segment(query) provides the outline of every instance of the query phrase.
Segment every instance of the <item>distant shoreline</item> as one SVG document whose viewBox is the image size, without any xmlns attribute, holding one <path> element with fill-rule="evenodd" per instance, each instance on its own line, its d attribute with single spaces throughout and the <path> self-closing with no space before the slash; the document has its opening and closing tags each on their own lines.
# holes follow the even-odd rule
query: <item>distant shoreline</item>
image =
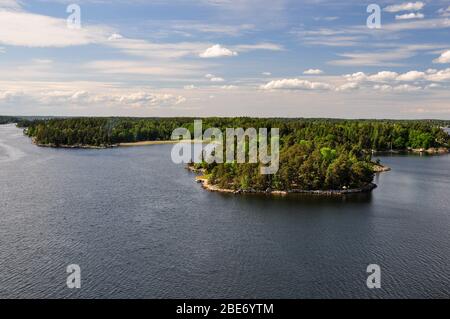
<svg viewBox="0 0 450 319">
<path fill-rule="evenodd" d="M 39 147 L 53 148 L 72 149 L 106 149 L 120 147 L 138 147 L 156 145 L 171 145 L 181 143 L 185 143 L 189 144 L 196 143 L 211 143 L 208 141 L 184 140 L 172 140 L 150 141 L 142 141 L 138 142 L 122 143 L 107 145 L 100 145 L 100 146 L 80 144 L 68 145 L 45 144 L 41 143 L 37 143 L 33 137 L 32 139 L 32 143 Z"/>
<path fill-rule="evenodd" d="M 122 143 L 117 144 L 118 147 L 135 147 L 139 146 L 160 145 L 168 145 L 180 143 L 207 143 L 206 141 L 186 140 L 162 140 L 158 141 L 142 141 L 138 142 Z"/>
</svg>

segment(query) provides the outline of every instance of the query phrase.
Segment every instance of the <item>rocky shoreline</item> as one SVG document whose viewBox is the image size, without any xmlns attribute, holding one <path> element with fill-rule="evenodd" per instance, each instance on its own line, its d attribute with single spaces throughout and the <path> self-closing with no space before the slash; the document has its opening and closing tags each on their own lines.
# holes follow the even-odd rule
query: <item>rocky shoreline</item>
<svg viewBox="0 0 450 319">
<path fill-rule="evenodd" d="M 447 154 L 450 153 L 450 149 L 446 147 L 436 147 L 438 148 L 433 148 L 423 149 L 425 148 L 420 149 L 416 149 L 410 148 L 403 150 L 396 150 L 382 151 L 372 150 L 372 154 L 406 154 L 410 153 L 417 154 L 441 155 Z"/>
<path fill-rule="evenodd" d="M 377 173 L 388 172 L 392 170 L 390 167 L 384 165 L 378 164 L 374 164 L 372 168 L 374 173 Z"/>
<path fill-rule="evenodd" d="M 284 196 L 291 194 L 305 194 L 309 195 L 330 196 L 339 196 L 353 194 L 363 193 L 367 193 L 372 191 L 378 186 L 372 182 L 364 187 L 355 189 L 331 190 L 300 190 L 294 189 L 286 191 L 283 191 L 268 189 L 264 191 L 256 190 L 252 189 L 248 190 L 237 189 L 239 190 L 225 189 L 221 188 L 215 185 L 211 185 L 206 178 L 202 176 L 198 176 L 196 179 L 197 182 L 201 184 L 204 189 L 213 192 L 226 193 L 238 195 L 243 194 L 260 194 Z"/>
<path fill-rule="evenodd" d="M 247 190 L 237 189 L 238 190 L 220 188 L 219 186 L 210 184 L 206 176 L 202 175 L 195 178 L 196 182 L 201 184 L 204 189 L 213 192 L 225 193 L 238 195 L 243 194 L 263 194 L 270 195 L 285 196 L 291 194 L 305 194 L 309 195 L 330 196 L 339 196 L 353 194 L 363 193 L 367 193 L 373 191 L 378 185 L 371 183 L 361 188 L 353 189 L 331 190 L 305 190 L 295 189 L 284 191 L 268 189 L 264 191 L 251 189 Z M 201 169 L 197 169 L 192 166 L 188 165 L 186 168 L 192 172 L 199 174 L 200 173 L 204 174 L 206 172 Z"/>
</svg>

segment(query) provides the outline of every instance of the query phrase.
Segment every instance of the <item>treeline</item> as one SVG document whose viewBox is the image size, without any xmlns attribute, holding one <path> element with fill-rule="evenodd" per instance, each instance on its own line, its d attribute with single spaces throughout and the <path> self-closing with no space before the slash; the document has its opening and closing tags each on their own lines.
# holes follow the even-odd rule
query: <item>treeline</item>
<svg viewBox="0 0 450 319">
<path fill-rule="evenodd" d="M 325 144 L 330 147 L 348 144 L 366 150 L 373 150 L 382 151 L 394 149 L 399 150 L 436 147 L 448 145 L 449 136 L 440 128 L 450 124 L 444 121 L 397 121 L 313 119 L 268 119 L 246 118 L 208 118 L 203 120 L 203 128 L 216 127 L 221 129 L 230 128 L 270 128 L 275 127 L 280 129 L 281 143 L 288 146 L 295 145 L 302 141 L 312 141 L 320 145 Z M 81 145 L 108 146 L 120 143 L 146 141 L 169 140 L 174 129 L 182 126 L 193 132 L 193 118 L 68 118 L 66 119 L 34 120 L 26 120 L 20 121 L 19 125 L 27 128 L 27 134 L 35 139 L 39 144 L 64 145 Z"/>
<path fill-rule="evenodd" d="M 3 124 L 17 123 L 20 120 L 16 118 L 15 117 L 5 116 L 4 116 L 0 116 L 0 125 Z"/>
<path fill-rule="evenodd" d="M 278 173 L 271 175 L 263 175 L 259 172 L 262 164 L 239 164 L 235 163 L 219 164 L 196 164 L 197 168 L 203 169 L 211 184 L 228 189 L 256 191 L 277 190 L 336 190 L 361 188 L 372 182 L 374 173 L 373 164 L 371 160 L 372 150 L 383 151 L 394 149 L 399 150 L 449 146 L 449 135 L 440 128 L 450 124 L 442 121 L 339 120 L 329 119 L 281 119 L 235 118 L 203 118 L 203 131 L 214 126 L 224 131 L 228 128 L 268 128 L 280 128 L 280 161 Z M 26 128 L 25 132 L 39 144 L 45 144 L 55 146 L 73 145 L 109 146 L 120 143 L 146 141 L 169 140 L 174 129 L 181 127 L 188 128 L 193 134 L 194 126 L 194 118 L 68 118 L 67 119 L 23 120 L 18 124 Z"/>
<path fill-rule="evenodd" d="M 374 173 L 370 154 L 357 147 L 352 147 L 348 145 L 342 145 L 335 148 L 331 148 L 317 142 L 303 140 L 298 143 L 283 146 L 280 151 L 280 166 L 278 172 L 273 175 L 263 175 L 259 172 L 262 164 L 243 164 L 229 163 L 219 164 L 215 163 L 209 164 L 205 162 L 201 164 L 195 164 L 195 168 L 204 170 L 210 184 L 219 186 L 219 188 L 246 191 L 264 191 L 271 190 L 284 191 L 307 190 L 335 190 L 363 188 L 372 182 Z"/>
</svg>

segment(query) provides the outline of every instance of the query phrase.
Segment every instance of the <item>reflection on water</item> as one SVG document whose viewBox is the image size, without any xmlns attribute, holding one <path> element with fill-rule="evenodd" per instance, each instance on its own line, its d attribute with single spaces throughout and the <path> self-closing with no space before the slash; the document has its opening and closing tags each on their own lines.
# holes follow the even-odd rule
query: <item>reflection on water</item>
<svg viewBox="0 0 450 319">
<path fill-rule="evenodd" d="M 10 139 L 19 137 L 17 130 L 14 125 L 0 125 L 0 163 L 3 163 L 7 161 L 14 161 L 19 159 L 25 155 L 18 147 L 14 147 L 12 143 L 6 143 L 2 140 L 2 136 L 8 136 Z"/>
</svg>

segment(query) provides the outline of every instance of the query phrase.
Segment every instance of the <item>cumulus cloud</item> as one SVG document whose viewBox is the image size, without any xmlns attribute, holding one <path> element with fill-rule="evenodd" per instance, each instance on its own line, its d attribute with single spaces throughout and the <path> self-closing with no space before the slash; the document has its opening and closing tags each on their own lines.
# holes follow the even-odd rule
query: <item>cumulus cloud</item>
<svg viewBox="0 0 450 319">
<path fill-rule="evenodd" d="M 384 11 L 392 13 L 395 13 L 403 11 L 418 11 L 424 8 L 425 7 L 425 3 L 418 1 L 420 2 L 409 2 L 396 5 L 391 5 L 384 8 Z"/>
<path fill-rule="evenodd" d="M 449 81 L 450 79 L 450 68 L 446 68 L 448 69 L 441 70 L 435 73 L 431 74 L 427 76 L 427 80 L 437 82 Z"/>
<path fill-rule="evenodd" d="M 403 92 L 411 92 L 418 91 L 422 89 L 421 87 L 407 84 L 402 84 L 404 85 L 399 85 L 394 87 L 394 91 Z"/>
<path fill-rule="evenodd" d="M 406 84 L 394 86 L 388 85 L 384 84 L 386 85 L 374 85 L 372 89 L 384 92 L 396 92 L 400 93 L 405 92 L 413 92 L 422 90 L 422 87 Z"/>
<path fill-rule="evenodd" d="M 294 90 L 329 90 L 333 88 L 330 84 L 322 82 L 313 82 L 305 80 L 299 79 L 282 79 L 273 81 L 261 86 L 261 89 L 268 90 L 277 90 L 281 89 Z"/>
<path fill-rule="evenodd" d="M 348 82 L 350 83 L 346 83 L 336 88 L 336 91 L 341 92 L 347 91 L 351 91 L 356 90 L 360 88 L 359 83 L 355 82 Z"/>
<path fill-rule="evenodd" d="M 397 79 L 398 75 L 398 73 L 390 71 L 382 71 L 378 73 L 370 76 L 368 78 L 369 81 L 380 82 L 384 82 L 393 80 Z"/>
<path fill-rule="evenodd" d="M 409 14 L 396 15 L 395 18 L 397 20 L 404 20 L 419 19 L 423 19 L 425 17 L 424 14 L 420 13 L 407 13 Z"/>
<path fill-rule="evenodd" d="M 303 74 L 308 75 L 319 75 L 325 73 L 322 70 L 318 69 L 308 69 L 303 72 Z"/>
<path fill-rule="evenodd" d="M 440 57 L 432 61 L 435 63 L 438 63 L 443 64 L 450 63 L 450 50 L 447 51 L 443 53 L 442 53 Z"/>
<path fill-rule="evenodd" d="M 210 47 L 200 54 L 199 56 L 203 58 L 210 58 L 227 57 L 236 56 L 239 54 L 236 52 L 221 46 L 220 44 L 217 44 Z"/>
<path fill-rule="evenodd" d="M 344 75 L 344 79 L 345 77 L 348 81 L 361 82 L 367 80 L 367 75 L 363 72 L 356 72 L 356 73 Z"/>
<path fill-rule="evenodd" d="M 426 75 L 424 72 L 414 71 L 410 71 L 408 72 L 400 75 L 395 79 L 398 81 L 416 81 L 424 79 Z"/>
<path fill-rule="evenodd" d="M 343 75 L 347 80 L 353 82 L 378 82 L 383 83 L 399 81 L 410 81 L 427 80 L 427 73 L 414 70 L 401 74 L 391 71 L 382 71 L 371 75 L 360 72 L 351 74 Z M 432 70 L 428 70 L 429 72 Z"/>
<path fill-rule="evenodd" d="M 90 91 L 82 89 L 75 90 L 57 86 L 46 90 L 42 89 L 31 91 L 25 91 L 20 89 L 0 91 L 0 102 L 4 104 L 22 102 L 33 103 L 33 105 L 54 106 L 64 105 L 75 106 L 95 105 L 106 106 L 112 106 L 128 108 L 138 108 L 170 107 L 178 105 L 186 101 L 185 97 L 177 94 L 154 92 L 143 90 L 134 91 L 126 90 L 113 91 L 109 90 L 99 90 L 99 88 L 94 88 Z"/>
<path fill-rule="evenodd" d="M 164 106 L 177 105 L 186 101 L 186 98 L 179 96 L 175 96 L 171 94 L 162 94 L 150 93 L 141 91 L 141 92 L 132 93 L 119 96 L 112 96 L 113 101 L 127 104 L 131 104 L 132 106 L 145 107 L 147 106 L 152 107 L 158 106 L 159 107 Z"/>
</svg>

